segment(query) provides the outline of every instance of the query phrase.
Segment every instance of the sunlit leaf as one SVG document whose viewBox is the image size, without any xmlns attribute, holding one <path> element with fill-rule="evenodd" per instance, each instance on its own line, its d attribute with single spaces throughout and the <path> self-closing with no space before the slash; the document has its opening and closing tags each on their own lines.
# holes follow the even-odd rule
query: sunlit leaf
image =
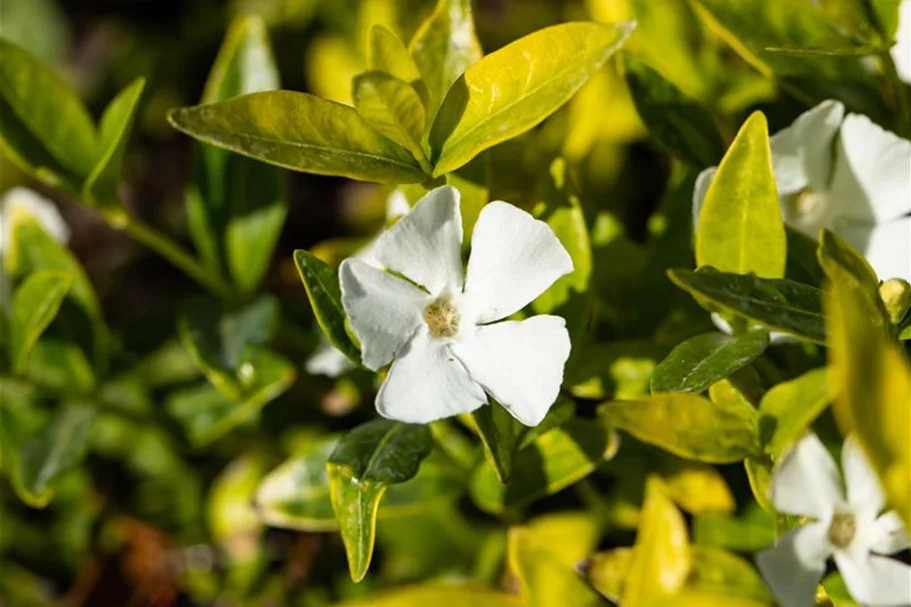
<svg viewBox="0 0 911 607">
<path fill-rule="evenodd" d="M 759 437 L 767 453 L 776 459 L 800 438 L 815 419 L 828 405 L 832 398 L 832 390 L 829 384 L 829 376 L 825 368 L 810 371 L 791 381 L 779 383 L 764 395 L 760 404 L 758 425 Z"/>
<path fill-rule="evenodd" d="M 780 278 L 784 276 L 786 261 L 786 240 L 777 189 L 772 167 L 767 124 L 764 116 L 757 111 L 744 124 L 722 160 L 707 192 L 699 214 L 695 248 L 697 265 L 713 267 L 721 271 L 742 274 L 753 273 L 762 278 Z"/>
<path fill-rule="evenodd" d="M 16 291 L 13 298 L 10 325 L 10 358 L 17 373 L 22 373 L 27 366 L 29 353 L 41 334 L 54 319 L 72 283 L 72 279 L 68 274 L 52 271 L 39 271 L 30 275 Z"/>
<path fill-rule="evenodd" d="M 598 592 L 615 603 L 619 603 L 621 599 L 632 561 L 633 549 L 624 547 L 596 553 L 589 560 L 585 569 L 587 579 Z"/>
<path fill-rule="evenodd" d="M 889 320 L 879 292 L 879 280 L 875 272 L 863 255 L 829 230 L 821 230 L 817 254 L 818 260 L 829 282 L 848 286 L 856 293 L 862 295 L 865 308 L 865 313 L 869 315 L 870 320 L 878 325 L 888 326 Z"/>
<path fill-rule="evenodd" d="M 421 75 L 407 48 L 395 34 L 387 28 L 379 24 L 374 24 L 370 29 L 368 35 L 367 64 L 369 69 L 383 72 L 402 81 L 416 86 L 421 79 Z"/>
<path fill-rule="evenodd" d="M 726 597 L 736 597 L 754 600 L 759 603 L 767 605 L 773 602 L 765 583 L 751 563 L 743 558 L 720 548 L 696 545 L 692 547 L 692 569 L 686 584 L 687 588 Z"/>
<path fill-rule="evenodd" d="M 670 462 L 661 467 L 660 474 L 668 496 L 683 509 L 694 515 L 713 512 L 718 513 L 732 513 L 736 506 L 734 498 L 723 477 L 715 467 L 697 462 L 683 461 L 676 458 L 669 458 Z"/>
<path fill-rule="evenodd" d="M 691 338 L 680 344 L 655 368 L 651 381 L 651 392 L 685 392 L 700 393 L 713 384 L 727 377 L 752 362 L 764 352 L 769 343 L 767 331 L 755 330 L 743 334 L 732 336 L 721 333 L 707 333 Z"/>
<path fill-rule="evenodd" d="M 470 584 L 450 584 L 439 582 L 427 582 L 340 603 L 335 607 L 425 607 L 429 605 L 436 607 L 463 607 L 467 605 L 475 605 L 487 607 L 517 607 L 518 604 L 514 597 L 506 593 L 492 590 L 482 586 Z"/>
<path fill-rule="evenodd" d="M 435 176 L 440 176 L 465 164 L 483 150 L 520 134 L 540 123 L 568 100 L 626 39 L 633 27 L 629 24 L 610 26 L 582 22 L 562 24 L 543 29 L 518 40 L 485 57 L 470 68 L 452 85 L 432 125 L 429 140 Z"/>
</svg>

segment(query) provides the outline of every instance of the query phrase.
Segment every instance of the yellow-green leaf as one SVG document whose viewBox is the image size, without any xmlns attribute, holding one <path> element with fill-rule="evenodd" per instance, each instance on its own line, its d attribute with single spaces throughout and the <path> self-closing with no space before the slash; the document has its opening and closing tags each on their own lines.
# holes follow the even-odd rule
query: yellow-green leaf
<svg viewBox="0 0 911 607">
<path fill-rule="evenodd" d="M 831 389 L 829 385 L 827 368 L 811 370 L 795 379 L 776 385 L 764 395 L 760 403 L 758 426 L 759 438 L 765 450 L 773 459 L 777 459 L 789 446 L 799 439 L 816 418 L 827 406 L 831 400 Z"/>
<path fill-rule="evenodd" d="M 722 160 L 707 192 L 699 214 L 695 245 L 697 266 L 712 266 L 721 271 L 742 274 L 753 273 L 762 278 L 783 278 L 786 261 L 786 238 L 772 166 L 766 118 L 757 111 L 744 124 Z"/>
<path fill-rule="evenodd" d="M 27 367 L 29 353 L 41 334 L 54 319 L 72 283 L 72 278 L 69 274 L 53 271 L 39 271 L 30 275 L 16 291 L 13 297 L 9 347 L 11 359 L 15 372 L 21 374 Z"/>
<path fill-rule="evenodd" d="M 370 29 L 368 35 L 367 64 L 370 70 L 380 71 L 412 85 L 418 84 L 421 79 L 421 75 L 414 61 L 405 46 L 397 36 L 387 28 L 379 24 L 375 24 Z"/>
<path fill-rule="evenodd" d="M 545 119 L 570 99 L 625 40 L 634 26 L 626 23 L 611 26 L 582 22 L 547 27 L 520 39 L 485 57 L 468 69 L 450 88 L 431 127 L 429 141 L 435 177 L 449 172 L 465 164 L 483 150 L 527 131 Z"/>
</svg>

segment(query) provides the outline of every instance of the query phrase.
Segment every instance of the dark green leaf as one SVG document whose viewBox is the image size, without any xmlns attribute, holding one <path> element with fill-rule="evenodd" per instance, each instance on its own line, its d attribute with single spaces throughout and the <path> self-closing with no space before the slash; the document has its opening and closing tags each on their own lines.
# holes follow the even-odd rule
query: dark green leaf
<svg viewBox="0 0 911 607">
<path fill-rule="evenodd" d="M 295 250 L 294 260 L 317 320 L 328 341 L 352 361 L 359 365 L 361 359 L 359 350 L 348 335 L 345 326 L 346 317 L 342 303 L 338 276 L 326 263 L 304 250 Z"/>
<path fill-rule="evenodd" d="M 731 336 L 720 333 L 707 333 L 693 337 L 675 347 L 667 357 L 655 368 L 651 381 L 651 392 L 685 392 L 700 393 L 716 382 L 729 376 L 758 358 L 767 348 L 769 341 L 767 331 L 755 330 L 736 336 Z"/>
<path fill-rule="evenodd" d="M 672 281 L 695 296 L 697 301 L 705 300 L 728 311 L 740 314 L 770 329 L 786 332 L 816 343 L 824 344 L 826 339 L 825 326 L 821 303 L 822 293 L 819 289 L 788 280 L 759 278 L 755 276 L 723 273 L 709 267 L 694 272 L 680 269 L 669 270 L 669 275 Z"/>
<path fill-rule="evenodd" d="M 83 195 L 86 201 L 107 209 L 115 207 L 118 201 L 117 187 L 120 179 L 125 152 L 136 114 L 139 102 L 145 83 L 145 79 L 139 78 L 125 89 L 111 102 L 103 114 L 100 126 L 98 149 L 94 168 L 83 185 Z"/>
<path fill-rule="evenodd" d="M 489 405 L 480 407 L 472 415 L 484 448 L 485 455 L 492 464 L 501 483 L 506 484 L 512 472 L 513 459 L 528 428 L 519 422 L 501 405 L 492 399 Z"/>
<path fill-rule="evenodd" d="M 13 296 L 10 343 L 10 358 L 16 373 L 22 373 L 27 366 L 29 353 L 41 334 L 54 319 L 72 283 L 71 275 L 53 271 L 39 271 L 29 275 Z"/>
<path fill-rule="evenodd" d="M 633 101 L 642 120 L 655 142 L 671 155 L 700 168 L 715 165 L 724 154 L 725 146 L 711 114 L 694 100 L 686 96 L 657 72 L 629 55 L 624 60 L 626 79 Z"/>
<path fill-rule="evenodd" d="M 351 107 L 303 93 L 288 91 L 270 91 L 245 95 L 209 105 L 182 108 L 171 111 L 168 118 L 174 127 L 203 142 L 291 170 L 385 183 L 412 183 L 424 181 L 426 176 L 408 151 L 373 131 Z"/>
</svg>

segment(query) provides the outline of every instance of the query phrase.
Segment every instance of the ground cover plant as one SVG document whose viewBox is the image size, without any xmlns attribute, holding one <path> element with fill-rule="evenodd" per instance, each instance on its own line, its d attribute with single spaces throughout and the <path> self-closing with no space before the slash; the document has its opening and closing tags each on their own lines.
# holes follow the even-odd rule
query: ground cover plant
<svg viewBox="0 0 911 607">
<path fill-rule="evenodd" d="M 436 606 L 829 607 L 911 605 L 911 312 L 911 0 L 474 0 L 246 0 L 136 4 L 6 0 L 0 14 L 0 605 Z"/>
</svg>

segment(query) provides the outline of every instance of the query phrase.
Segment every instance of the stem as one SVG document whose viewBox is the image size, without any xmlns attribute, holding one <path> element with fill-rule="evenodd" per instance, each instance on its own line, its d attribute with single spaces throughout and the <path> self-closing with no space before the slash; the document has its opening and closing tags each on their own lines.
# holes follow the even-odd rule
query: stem
<svg viewBox="0 0 911 607">
<path fill-rule="evenodd" d="M 157 253 L 199 284 L 215 294 L 225 299 L 231 299 L 235 296 L 233 290 L 218 277 L 207 271 L 195 258 L 176 242 L 136 218 L 126 215 L 121 218 L 114 219 L 104 216 L 110 225 L 124 230 L 140 243 Z"/>
</svg>

